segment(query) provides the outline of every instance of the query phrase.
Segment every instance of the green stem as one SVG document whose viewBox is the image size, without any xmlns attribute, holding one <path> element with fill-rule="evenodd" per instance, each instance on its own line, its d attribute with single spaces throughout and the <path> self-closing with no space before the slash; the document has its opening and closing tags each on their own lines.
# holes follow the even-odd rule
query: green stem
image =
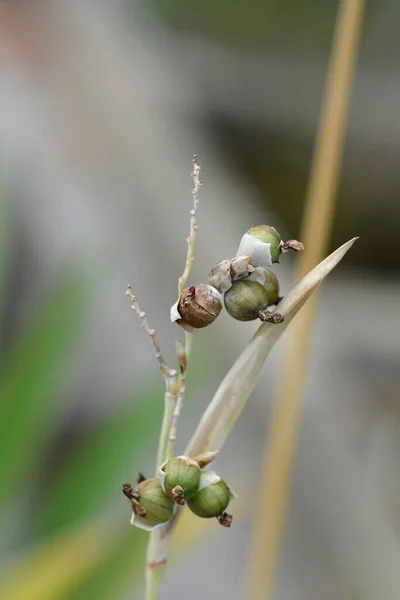
<svg viewBox="0 0 400 600">
<path fill-rule="evenodd" d="M 166 390 L 164 398 L 164 414 L 160 433 L 156 466 L 156 473 L 159 466 L 166 460 L 167 454 L 167 446 L 168 448 L 170 430 L 178 392 L 179 388 L 179 377 L 173 377 L 171 378 L 166 378 Z"/>
<path fill-rule="evenodd" d="M 173 533 L 178 522 L 183 507 L 179 506 L 174 516 L 170 522 L 153 530 L 150 535 L 147 551 L 146 586 L 146 600 L 158 600 L 159 591 L 166 564 Z"/>
<path fill-rule="evenodd" d="M 158 600 L 159 596 L 159 591 L 165 568 L 165 565 L 158 565 L 157 567 L 151 568 L 147 568 L 146 573 L 146 593 L 145 600 Z"/>
<path fill-rule="evenodd" d="M 189 364 L 192 347 L 194 334 L 185 331 L 185 346 L 186 360 L 187 364 L 186 369 L 187 370 Z"/>
<path fill-rule="evenodd" d="M 165 563 L 156 564 L 155 560 L 157 552 L 157 548 L 159 537 L 157 530 L 151 533 L 148 545 L 147 556 L 146 581 L 146 593 L 145 600 L 158 600 L 160 587 L 165 569 Z"/>
<path fill-rule="evenodd" d="M 166 391 L 164 397 L 164 414 L 160 433 L 156 463 L 156 475 L 159 466 L 166 460 L 170 431 L 180 383 L 180 376 L 165 377 L 166 385 Z M 146 586 L 146 591 L 145 600 L 157 600 L 159 596 L 159 591 L 165 568 L 165 563 L 157 559 L 160 543 L 160 531 L 158 529 L 150 533 L 147 549 Z"/>
</svg>

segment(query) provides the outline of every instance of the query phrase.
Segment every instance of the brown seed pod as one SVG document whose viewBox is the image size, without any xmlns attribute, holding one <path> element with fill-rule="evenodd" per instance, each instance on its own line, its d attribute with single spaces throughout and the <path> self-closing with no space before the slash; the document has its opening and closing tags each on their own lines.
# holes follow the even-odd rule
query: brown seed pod
<svg viewBox="0 0 400 600">
<path fill-rule="evenodd" d="M 210 285 L 214 287 L 222 294 L 229 290 L 232 286 L 233 282 L 244 278 L 254 271 L 254 267 L 250 263 L 250 256 L 238 256 L 231 259 L 225 259 L 216 264 L 211 271 L 209 275 L 208 282 Z"/>
<path fill-rule="evenodd" d="M 176 322 L 184 328 L 189 330 L 198 329 L 205 327 L 212 323 L 219 314 L 222 308 L 222 298 L 219 292 L 212 286 L 205 284 L 200 284 L 188 287 L 184 289 L 178 301 L 171 309 L 171 321 Z"/>
</svg>

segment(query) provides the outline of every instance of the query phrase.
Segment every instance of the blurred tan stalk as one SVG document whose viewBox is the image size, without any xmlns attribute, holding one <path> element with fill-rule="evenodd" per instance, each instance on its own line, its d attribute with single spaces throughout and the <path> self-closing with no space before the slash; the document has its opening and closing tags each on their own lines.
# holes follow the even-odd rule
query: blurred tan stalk
<svg viewBox="0 0 400 600">
<path fill-rule="evenodd" d="M 246 597 L 255 600 L 272 600 L 279 564 L 287 505 L 289 501 L 290 485 L 294 454 L 298 433 L 301 402 L 303 394 L 311 336 L 313 332 L 318 296 L 314 294 L 293 324 L 289 344 L 282 368 L 282 381 L 277 395 L 276 406 L 267 440 L 262 470 L 258 504 L 255 518 L 246 589 Z M 332 231 L 333 211 L 339 179 L 347 114 L 359 43 L 364 5 L 364 0 L 342 0 L 339 8 L 327 77 L 324 102 L 315 146 L 301 236 L 305 249 L 299 258 L 297 278 L 301 278 L 322 259 L 327 249 Z"/>
</svg>

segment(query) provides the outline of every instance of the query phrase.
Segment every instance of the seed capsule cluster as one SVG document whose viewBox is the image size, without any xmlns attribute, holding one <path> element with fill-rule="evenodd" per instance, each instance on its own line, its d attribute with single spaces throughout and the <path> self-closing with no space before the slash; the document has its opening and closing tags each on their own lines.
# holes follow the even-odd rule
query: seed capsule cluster
<svg viewBox="0 0 400 600">
<path fill-rule="evenodd" d="M 288 251 L 298 251 L 303 249 L 302 243 L 295 240 L 283 242 L 280 235 L 274 227 L 266 225 L 260 225 L 252 228 L 242 236 L 235 258 L 225 259 L 216 264 L 210 272 L 207 284 L 201 284 L 186 288 L 171 309 L 171 321 L 176 322 L 189 332 L 210 325 L 219 314 L 224 303 L 227 312 L 238 321 L 249 321 L 257 319 L 274 323 L 283 322 L 283 316 L 278 313 L 272 313 L 267 310 L 270 306 L 277 305 L 280 300 L 278 279 L 270 269 L 273 263 L 277 263 L 281 254 Z"/>
<path fill-rule="evenodd" d="M 193 513 L 202 518 L 217 518 L 218 522 L 227 528 L 231 525 L 232 517 L 225 512 L 230 500 L 234 497 L 228 485 L 214 471 L 201 469 L 209 464 L 216 454 L 212 453 L 212 456 L 204 457 L 194 460 L 186 456 L 180 456 L 172 458 L 159 467 L 157 478 L 143 480 L 141 475 L 135 490 L 128 484 L 124 484 L 123 492 L 130 501 L 132 508 L 132 524 L 142 529 L 151 530 L 170 521 L 175 514 L 178 504 L 182 505 L 186 502 L 189 508 Z"/>
</svg>

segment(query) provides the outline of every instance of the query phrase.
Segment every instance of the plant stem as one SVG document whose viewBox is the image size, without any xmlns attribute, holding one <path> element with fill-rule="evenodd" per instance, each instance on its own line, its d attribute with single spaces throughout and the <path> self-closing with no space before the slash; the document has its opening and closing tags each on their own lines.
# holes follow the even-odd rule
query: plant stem
<svg viewBox="0 0 400 600">
<path fill-rule="evenodd" d="M 164 397 L 164 411 L 162 424 L 160 434 L 157 454 L 156 471 L 157 472 L 158 467 L 167 459 L 168 455 L 167 449 L 169 444 L 169 440 L 171 425 L 175 408 L 179 386 L 179 376 L 172 378 L 166 378 L 166 391 Z"/>
<path fill-rule="evenodd" d="M 183 405 L 186 391 L 186 375 L 189 363 L 193 337 L 192 333 L 185 332 L 185 366 L 179 377 L 177 386 L 178 390 L 170 424 L 170 428 L 166 451 L 166 459 L 171 459 L 174 455 L 174 450 L 177 430 L 177 426 Z"/>
<path fill-rule="evenodd" d="M 282 543 L 286 511 L 289 500 L 291 475 L 293 467 L 294 452 L 298 435 L 300 411 L 306 372 L 310 342 L 314 324 L 317 299 L 315 294 L 294 323 L 289 345 L 282 370 L 284 375 L 278 392 L 276 406 L 266 444 L 259 496 L 259 504 L 255 519 L 246 594 L 255 600 L 269 600 L 273 597 Z M 340 5 L 327 78 L 325 96 L 320 125 L 315 146 L 301 239 L 306 247 L 299 261 L 298 277 L 302 276 L 324 256 L 331 235 L 333 210 L 339 178 L 346 119 L 361 29 L 364 0 L 342 0 Z"/>
<path fill-rule="evenodd" d="M 186 358 L 187 364 L 189 364 L 191 353 L 193 342 L 194 333 L 185 332 L 185 348 Z"/>
<path fill-rule="evenodd" d="M 162 580 L 164 572 L 165 565 L 161 565 L 153 569 L 146 569 L 146 593 L 145 600 L 158 600 L 159 596 L 159 590 Z"/>
<path fill-rule="evenodd" d="M 155 529 L 150 535 L 147 552 L 146 582 L 146 600 L 157 600 L 159 596 L 159 591 L 165 568 L 165 563 L 156 564 L 155 557 L 157 550 L 158 541 L 159 537 Z"/>
<path fill-rule="evenodd" d="M 175 515 L 171 521 L 164 526 L 159 527 L 151 532 L 147 550 L 146 585 L 146 600 L 157 600 L 161 583 L 165 569 L 169 548 L 173 534 L 183 507 L 179 506 Z"/>
<path fill-rule="evenodd" d="M 186 387 L 186 375 L 192 347 L 193 337 L 192 333 L 185 332 L 185 367 L 180 364 L 181 372 L 177 374 L 167 368 L 163 370 L 166 384 L 166 390 L 164 398 L 164 414 L 160 434 L 157 455 L 156 474 L 159 466 L 165 461 L 173 456 L 174 451 L 177 423 L 183 403 Z M 175 524 L 175 518 L 166 527 L 160 527 L 150 533 L 147 551 L 146 584 L 146 600 L 157 600 L 167 558 L 168 550 Z M 194 246 L 198 228 L 197 223 L 197 208 L 199 203 L 198 194 L 201 183 L 199 177 L 201 168 L 194 155 L 192 176 L 194 185 L 192 192 L 193 207 L 190 213 L 190 233 L 187 239 L 188 246 L 184 270 L 178 281 L 178 293 L 181 294 L 187 283 L 194 261 Z M 163 361 L 159 349 L 156 345 L 156 337 L 148 330 L 158 351 L 156 355 L 162 368 Z"/>
<path fill-rule="evenodd" d="M 201 168 L 197 161 L 197 157 L 194 155 L 193 162 L 193 170 L 192 174 L 194 186 L 192 190 L 193 209 L 190 212 L 191 217 L 190 224 L 190 233 L 187 239 L 188 246 L 186 260 L 184 270 L 178 281 L 178 295 L 180 296 L 188 281 L 194 261 L 194 247 L 198 229 L 196 215 L 197 217 L 197 207 L 199 203 L 198 194 L 201 183 L 199 177 Z"/>
</svg>

